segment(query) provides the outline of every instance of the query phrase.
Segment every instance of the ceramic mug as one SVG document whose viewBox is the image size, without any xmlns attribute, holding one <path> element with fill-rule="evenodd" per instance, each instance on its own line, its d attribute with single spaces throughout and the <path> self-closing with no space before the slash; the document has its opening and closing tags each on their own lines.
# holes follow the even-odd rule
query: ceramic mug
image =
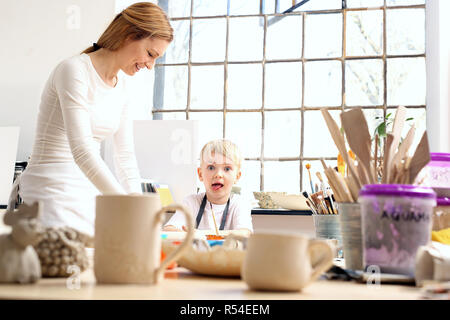
<svg viewBox="0 0 450 320">
<path fill-rule="evenodd" d="M 243 279 L 251 289 L 256 290 L 289 291 L 298 291 L 306 286 L 315 280 L 333 264 L 333 248 L 324 240 L 311 240 L 306 237 L 299 234 L 277 233 L 262 232 L 251 235 L 248 241 L 247 248 L 247 253 L 244 259 L 241 275 Z"/>
<path fill-rule="evenodd" d="M 191 245 L 195 233 L 192 213 L 184 207 L 179 205 L 170 205 L 162 208 L 160 197 L 155 194 L 147 194 L 143 195 L 99 195 L 96 199 L 94 271 L 98 283 L 155 284 L 160 281 L 167 266 L 181 255 Z M 187 227 L 187 233 L 184 240 L 175 251 L 170 254 L 161 262 L 161 229 L 164 218 L 166 212 L 176 210 L 183 212 L 186 217 Z"/>
</svg>

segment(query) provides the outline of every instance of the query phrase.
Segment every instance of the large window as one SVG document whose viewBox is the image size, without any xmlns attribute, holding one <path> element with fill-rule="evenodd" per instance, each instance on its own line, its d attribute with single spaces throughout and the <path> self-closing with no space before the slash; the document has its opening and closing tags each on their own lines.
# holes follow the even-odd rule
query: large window
<svg viewBox="0 0 450 320">
<path fill-rule="evenodd" d="M 340 124 L 340 111 L 362 106 L 372 132 L 387 114 L 393 119 L 397 106 L 404 105 L 418 130 L 425 130 L 425 0 L 317 0 L 303 1 L 281 0 L 160 0 L 156 2 L 168 12 L 175 34 L 175 39 L 155 68 L 152 114 L 154 119 L 200 119 L 200 144 L 222 136 L 239 144 L 245 158 L 240 185 L 247 191 L 285 191 L 297 194 L 310 185 L 305 165 L 310 163 L 312 172 L 323 171 L 319 159 L 323 157 L 334 167 L 338 153 L 319 110 L 326 107 Z"/>
</svg>

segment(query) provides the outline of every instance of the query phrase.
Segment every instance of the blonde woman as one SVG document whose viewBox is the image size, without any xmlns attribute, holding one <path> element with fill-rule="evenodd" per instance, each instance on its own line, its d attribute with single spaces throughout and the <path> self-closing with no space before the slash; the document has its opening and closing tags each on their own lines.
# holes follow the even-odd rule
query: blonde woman
<svg viewBox="0 0 450 320">
<path fill-rule="evenodd" d="M 94 235 L 95 207 L 95 197 L 99 194 L 120 194 L 141 193 L 140 178 L 135 157 L 132 124 L 128 115 L 127 100 L 128 100 L 124 74 L 131 76 L 143 68 L 152 69 L 157 58 L 163 55 L 173 37 L 173 30 L 164 11 L 156 5 L 148 2 L 132 4 L 116 16 L 95 44 L 81 53 L 59 63 L 50 75 L 42 94 L 33 149 L 28 166 L 16 182 L 11 198 L 18 192 L 24 201 L 29 204 L 35 201 L 43 201 L 43 214 L 40 218 L 45 227 L 58 227 L 69 226 L 89 236 Z M 118 178 L 117 180 L 100 156 L 100 144 L 107 136 L 113 136 L 115 168 Z"/>
</svg>

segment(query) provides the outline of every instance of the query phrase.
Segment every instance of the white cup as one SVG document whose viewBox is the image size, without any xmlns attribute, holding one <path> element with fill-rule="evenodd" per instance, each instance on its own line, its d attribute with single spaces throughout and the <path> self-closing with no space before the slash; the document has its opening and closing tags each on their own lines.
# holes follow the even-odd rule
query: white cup
<svg viewBox="0 0 450 320">
<path fill-rule="evenodd" d="M 161 202 L 159 196 L 155 194 L 146 194 L 144 195 L 99 195 L 96 199 L 95 240 L 94 263 L 94 272 L 98 283 L 122 284 L 155 284 L 162 278 L 164 271 L 169 264 L 176 259 L 191 245 L 194 235 L 193 217 L 190 211 L 181 205 L 172 205 L 161 208 Z M 185 214 L 187 223 L 187 234 L 182 244 L 161 263 L 161 229 L 165 212 L 179 210 Z"/>
<path fill-rule="evenodd" d="M 299 291 L 306 286 L 315 280 L 333 264 L 333 248 L 324 240 L 311 240 L 304 236 L 297 234 L 260 232 L 250 236 L 247 247 L 247 252 L 243 264 L 241 275 L 243 280 L 246 282 L 250 289 L 257 290 L 288 291 Z"/>
</svg>

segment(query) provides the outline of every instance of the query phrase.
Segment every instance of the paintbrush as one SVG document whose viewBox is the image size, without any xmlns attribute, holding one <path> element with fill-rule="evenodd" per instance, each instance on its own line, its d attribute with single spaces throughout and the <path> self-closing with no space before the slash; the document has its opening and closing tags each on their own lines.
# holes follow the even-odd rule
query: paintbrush
<svg viewBox="0 0 450 320">
<path fill-rule="evenodd" d="M 303 191 L 302 194 L 305 198 L 309 200 L 314 207 L 317 212 L 319 212 L 319 208 L 315 205 L 315 203 L 308 193 L 307 191 Z"/>
<path fill-rule="evenodd" d="M 219 230 L 218 232 L 217 224 L 215 219 L 215 215 L 213 209 L 212 204 L 210 201 L 211 210 L 214 224 L 217 237 L 218 235 L 219 237 Z"/>
<path fill-rule="evenodd" d="M 330 212 L 330 213 L 334 214 L 337 213 L 334 208 L 333 202 L 330 195 L 328 194 L 326 186 L 324 181 L 320 172 L 316 172 L 316 175 L 321 183 L 321 191 L 323 192 L 324 196 L 324 201 L 325 201 Z"/>
<path fill-rule="evenodd" d="M 314 188 L 312 180 L 310 170 L 311 166 L 308 162 L 306 165 L 306 168 L 308 171 L 310 183 L 312 193 L 314 193 Z"/>
<path fill-rule="evenodd" d="M 311 197 L 318 208 L 320 208 L 320 212 L 323 214 L 331 213 L 327 209 L 327 207 L 325 203 L 324 202 L 323 192 L 321 191 L 318 192 L 313 194 L 312 193 Z"/>
<path fill-rule="evenodd" d="M 313 213 L 314 214 L 318 214 L 318 213 L 311 202 L 307 199 L 306 202 L 308 206 L 311 210 Z"/>
</svg>

